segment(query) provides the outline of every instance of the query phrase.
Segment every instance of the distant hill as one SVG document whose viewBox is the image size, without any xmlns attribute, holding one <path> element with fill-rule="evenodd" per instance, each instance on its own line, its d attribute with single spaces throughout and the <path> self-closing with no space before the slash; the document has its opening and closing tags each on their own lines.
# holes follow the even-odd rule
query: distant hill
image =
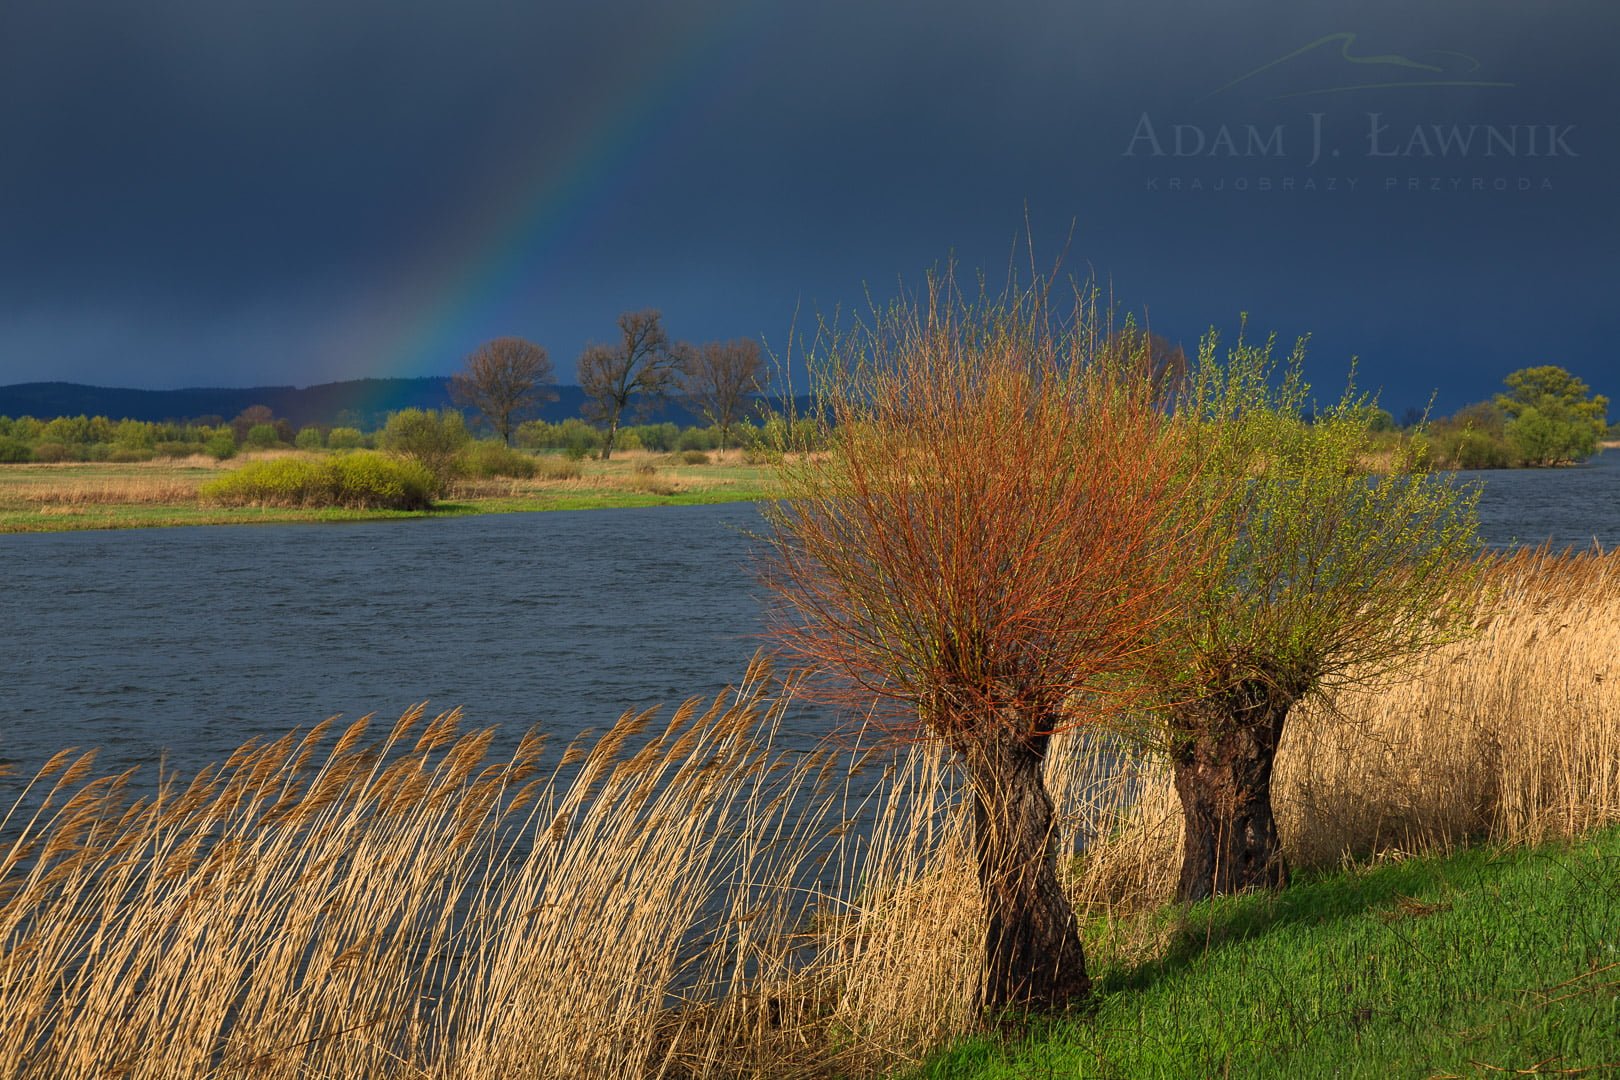
<svg viewBox="0 0 1620 1080">
<path fill-rule="evenodd" d="M 229 420 L 251 405 L 263 405 L 295 427 L 348 425 L 370 430 L 379 427 L 389 413 L 410 407 L 439 409 L 450 406 L 447 377 L 349 380 L 305 387 L 281 386 L 147 390 L 99 387 L 59 382 L 28 383 L 0 386 L 0 416 L 49 418 L 82 415 L 151 421 Z M 557 401 L 544 404 L 538 411 L 538 417 L 553 422 L 581 415 L 584 393 L 578 386 L 556 386 Z M 700 422 L 692 414 L 672 403 L 646 420 L 688 425 Z"/>
</svg>

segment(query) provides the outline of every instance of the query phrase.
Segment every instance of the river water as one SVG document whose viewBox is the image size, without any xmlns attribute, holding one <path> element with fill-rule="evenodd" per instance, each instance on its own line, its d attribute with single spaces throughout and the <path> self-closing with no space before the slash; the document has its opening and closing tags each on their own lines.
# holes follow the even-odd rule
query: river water
<svg viewBox="0 0 1620 1080">
<path fill-rule="evenodd" d="M 251 735 L 277 735 L 337 714 L 395 716 L 419 701 L 436 710 L 462 704 L 470 726 L 501 725 L 503 743 L 536 724 L 558 739 L 611 722 L 624 710 L 714 694 L 738 680 L 761 641 L 757 589 L 747 568 L 748 535 L 762 524 L 753 505 L 539 513 L 382 523 L 162 529 L 0 536 L 0 754 L 19 774 L 0 782 L 0 797 L 64 745 L 100 746 L 104 768 L 157 761 L 188 771 L 222 758 Z M 1489 544 L 1620 545 L 1620 451 L 1579 468 L 1464 474 L 1483 479 L 1482 530 Z M 808 739 L 826 719 L 808 711 L 789 721 Z"/>
</svg>

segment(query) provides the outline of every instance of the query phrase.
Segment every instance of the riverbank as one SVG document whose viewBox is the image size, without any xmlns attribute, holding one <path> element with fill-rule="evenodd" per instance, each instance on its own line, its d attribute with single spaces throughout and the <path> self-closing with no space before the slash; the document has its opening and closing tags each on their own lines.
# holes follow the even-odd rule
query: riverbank
<svg viewBox="0 0 1620 1080">
<path fill-rule="evenodd" d="M 769 465 L 747 463 L 741 451 L 690 455 L 627 451 L 606 462 L 541 455 L 541 473 L 535 477 L 456 480 L 442 500 L 430 511 L 357 510 L 340 508 L 226 507 L 206 504 L 197 493 L 204 483 L 248 461 L 293 456 L 292 452 L 241 455 L 223 463 L 202 457 L 140 463 L 13 464 L 0 466 L 0 534 L 202 525 L 344 522 L 545 511 L 703 504 L 755 500 L 769 495 Z"/>
</svg>

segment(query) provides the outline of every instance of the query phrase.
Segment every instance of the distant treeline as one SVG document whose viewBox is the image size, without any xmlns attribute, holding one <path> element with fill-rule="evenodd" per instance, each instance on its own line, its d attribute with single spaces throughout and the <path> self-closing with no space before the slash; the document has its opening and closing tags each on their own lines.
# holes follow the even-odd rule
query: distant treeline
<svg viewBox="0 0 1620 1080">
<path fill-rule="evenodd" d="M 138 390 L 53 382 L 0 386 L 0 416 L 46 418 L 79 416 L 124 418 L 143 421 L 218 425 L 258 404 L 297 429 L 305 427 L 350 427 L 366 431 L 381 429 L 388 415 L 409 408 L 438 410 L 452 405 L 447 377 L 349 380 L 306 387 L 199 388 L 172 390 Z M 557 400 L 542 402 L 536 410 L 536 418 L 556 423 L 580 415 L 586 397 L 578 386 L 552 386 Z M 647 418 L 689 427 L 701 420 L 672 401 Z"/>
<path fill-rule="evenodd" d="M 202 455 L 225 460 L 243 449 L 264 450 L 284 448 L 346 450 L 384 447 L 389 419 L 405 414 L 451 415 L 455 410 L 402 409 L 380 417 L 375 425 L 294 425 L 288 418 L 275 415 L 266 405 L 247 406 L 228 422 L 150 421 L 102 416 L 12 417 L 0 415 L 0 463 L 47 463 L 81 461 L 124 463 Z M 721 430 L 711 425 L 666 421 L 621 427 L 616 443 L 620 450 L 705 451 L 723 448 Z M 574 459 L 596 454 L 602 448 L 604 433 L 576 416 L 554 422 L 538 419 L 522 422 L 515 431 L 515 444 L 526 449 L 561 451 Z M 746 449 L 783 444 L 785 432 L 771 430 L 784 422 L 780 419 L 758 419 L 732 426 L 729 445 Z M 814 445 L 813 425 L 800 421 L 793 445 Z"/>
</svg>

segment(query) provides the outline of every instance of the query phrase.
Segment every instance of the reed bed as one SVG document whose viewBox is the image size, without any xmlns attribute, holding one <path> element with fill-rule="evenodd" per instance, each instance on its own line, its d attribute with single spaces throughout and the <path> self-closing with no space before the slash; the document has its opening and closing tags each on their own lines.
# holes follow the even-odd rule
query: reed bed
<svg viewBox="0 0 1620 1080">
<path fill-rule="evenodd" d="M 23 506 L 42 509 L 54 507 L 79 507 L 103 505 L 177 505 L 194 504 L 197 500 L 200 480 L 159 477 L 148 478 L 135 476 L 99 479 L 75 478 L 56 483 L 39 482 L 16 486 L 10 493 L 11 500 Z"/>
<path fill-rule="evenodd" d="M 489 760 L 490 730 L 461 732 L 459 714 L 406 714 L 381 739 L 368 739 L 369 720 L 244 747 L 223 764 L 186 781 L 167 777 L 155 794 L 135 795 L 132 775 L 92 777 L 92 755 L 60 754 L 39 773 L 6 819 L 0 935 L 0 1059 L 8 1075 L 33 1077 L 582 1076 L 688 1075 L 713 1071 L 741 1041 L 707 1021 L 718 987 L 740 989 L 770 975 L 774 946 L 795 919 L 818 845 L 805 837 L 835 832 L 820 816 L 832 803 L 806 789 L 827 772 L 823 756 L 776 749 L 772 739 L 786 696 L 767 701 L 759 676 L 703 709 L 691 701 L 662 724 L 650 713 L 626 716 L 599 738 L 570 745 L 546 771 L 540 736 L 528 735 L 509 758 Z M 766 1021 L 733 1013 L 731 1026 Z"/>
<path fill-rule="evenodd" d="M 491 732 L 463 730 L 460 715 L 410 713 L 374 736 L 368 720 L 247 745 L 220 766 L 143 788 L 132 775 L 96 777 L 91 757 L 64 752 L 24 788 L 0 835 L 0 1075 L 25 1077 L 809 1077 L 874 1075 L 903 1066 L 971 1028 L 983 936 L 965 812 L 948 755 L 937 746 L 789 748 L 778 734 L 794 695 L 755 667 L 737 691 L 660 716 L 630 713 L 602 734 L 550 749 L 532 733 L 509 755 L 491 757 Z M 1275 787 L 1288 856 L 1300 868 L 1433 850 L 1480 838 L 1527 842 L 1620 820 L 1620 563 L 1614 554 L 1501 558 L 1479 603 L 1478 634 L 1429 657 L 1404 680 L 1318 704 L 1290 722 Z M 1180 817 L 1163 764 L 1125 741 L 1071 732 L 1052 753 L 1048 781 L 1060 809 L 1059 845 L 1096 965 L 1128 965 L 1151 957 L 1165 939 L 1145 913 L 1173 892 Z"/>
</svg>

